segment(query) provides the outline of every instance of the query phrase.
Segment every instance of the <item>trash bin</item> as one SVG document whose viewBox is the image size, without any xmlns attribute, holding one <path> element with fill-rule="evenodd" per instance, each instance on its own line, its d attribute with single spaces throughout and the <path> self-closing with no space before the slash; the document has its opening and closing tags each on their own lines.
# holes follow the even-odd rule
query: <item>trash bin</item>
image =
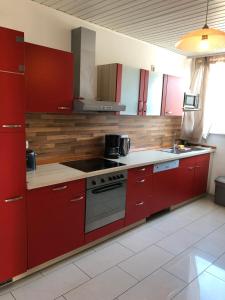
<svg viewBox="0 0 225 300">
<path fill-rule="evenodd" d="M 220 205 L 225 206 L 225 176 L 220 176 L 216 178 L 215 183 L 216 187 L 215 188 L 215 203 L 219 204 Z"/>
</svg>

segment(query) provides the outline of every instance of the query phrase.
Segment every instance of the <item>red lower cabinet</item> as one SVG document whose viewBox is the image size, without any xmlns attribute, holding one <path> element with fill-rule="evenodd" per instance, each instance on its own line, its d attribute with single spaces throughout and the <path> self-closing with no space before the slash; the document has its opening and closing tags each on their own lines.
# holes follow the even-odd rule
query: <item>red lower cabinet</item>
<svg viewBox="0 0 225 300">
<path fill-rule="evenodd" d="M 208 154 L 181 159 L 178 168 L 157 173 L 153 174 L 153 198 L 152 205 L 154 212 L 156 212 L 177 204 L 181 203 L 194 197 L 206 193 L 208 176 L 208 172 L 210 155 Z"/>
<path fill-rule="evenodd" d="M 178 169 L 170 169 L 172 170 L 161 171 L 163 172 L 155 173 L 153 176 L 153 208 L 154 212 L 156 212 L 167 208 L 177 202 L 178 190 L 177 180 L 178 176 Z"/>
<path fill-rule="evenodd" d="M 26 210 L 26 203 L 24 194 L 20 194 L 11 198 L 4 198 L 0 197 L 0 263 L 0 283 L 4 282 L 20 274 L 24 273 L 27 269 L 27 237 Z"/>
<path fill-rule="evenodd" d="M 194 195 L 197 196 L 206 193 L 207 187 L 208 178 L 209 162 L 209 155 L 203 155 L 201 156 L 196 158 L 195 170 L 194 187 Z"/>
<path fill-rule="evenodd" d="M 79 180 L 77 181 L 71 182 L 43 188 L 35 189 L 28 192 L 28 257 L 28 268 L 31 268 L 62 255 L 79 247 L 84 243 L 84 226 L 85 204 L 85 180 Z"/>
<path fill-rule="evenodd" d="M 149 216 L 152 212 L 152 204 L 153 206 L 152 197 L 152 167 L 148 166 L 149 167 L 137 168 L 128 171 L 127 195 L 126 202 L 126 209 L 125 226 L 139 221 Z"/>
</svg>

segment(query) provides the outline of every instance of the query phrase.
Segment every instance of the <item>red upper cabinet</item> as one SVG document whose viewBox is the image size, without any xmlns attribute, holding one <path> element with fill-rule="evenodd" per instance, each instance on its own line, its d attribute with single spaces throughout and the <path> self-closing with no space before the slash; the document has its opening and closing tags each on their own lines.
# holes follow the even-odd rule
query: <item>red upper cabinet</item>
<svg viewBox="0 0 225 300">
<path fill-rule="evenodd" d="M 184 82 L 182 78 L 169 75 L 164 75 L 163 78 L 163 85 L 162 102 L 161 115 L 166 116 L 182 116 L 183 112 L 182 106 L 183 108 L 184 90 Z"/>
<path fill-rule="evenodd" d="M 0 58 L 0 70 L 5 71 L 20 73 L 20 72 L 24 73 L 24 33 L 22 32 L 6 28 L 0 27 L 0 39 L 1 43 Z"/>
<path fill-rule="evenodd" d="M 27 105 L 26 112 L 40 112 L 67 113 L 72 111 L 73 93 L 73 54 L 71 53 L 46 47 L 29 43 L 25 43 L 25 77 L 26 97 Z"/>
<path fill-rule="evenodd" d="M 28 206 L 28 267 L 31 268 L 71 251 L 80 246 L 84 243 L 84 226 L 85 204 L 85 180 L 79 180 L 72 182 L 64 183 L 49 187 L 31 190 L 27 192 Z"/>
<path fill-rule="evenodd" d="M 25 110 L 24 86 L 24 76 L 20 74 L 5 72 L 0 72 L 0 90 L 1 98 L 0 121 L 0 132 L 4 132 L 8 131 L 12 129 L 17 129 L 24 128 L 25 118 L 24 114 Z"/>
</svg>

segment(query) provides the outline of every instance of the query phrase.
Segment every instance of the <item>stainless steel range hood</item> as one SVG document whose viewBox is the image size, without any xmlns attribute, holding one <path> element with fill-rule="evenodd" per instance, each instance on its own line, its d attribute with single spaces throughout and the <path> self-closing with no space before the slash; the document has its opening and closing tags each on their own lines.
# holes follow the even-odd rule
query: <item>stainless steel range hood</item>
<svg viewBox="0 0 225 300">
<path fill-rule="evenodd" d="M 121 105 L 115 102 L 102 101 L 96 99 L 97 89 L 97 70 L 95 64 L 95 56 L 96 36 L 96 32 L 83 27 L 80 27 L 72 30 L 72 40 L 71 49 L 74 56 L 74 97 L 73 112 L 114 112 L 123 111 L 126 109 L 126 105 Z"/>
</svg>

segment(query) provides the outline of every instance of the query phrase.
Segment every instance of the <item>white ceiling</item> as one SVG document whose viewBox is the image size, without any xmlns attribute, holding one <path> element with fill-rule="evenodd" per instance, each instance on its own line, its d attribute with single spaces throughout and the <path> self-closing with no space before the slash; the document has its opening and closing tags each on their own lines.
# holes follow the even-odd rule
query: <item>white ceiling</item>
<svg viewBox="0 0 225 300">
<path fill-rule="evenodd" d="M 173 47 L 181 36 L 190 31 L 201 28 L 205 22 L 206 0 L 32 0 L 34 1 L 61 11 L 79 18 L 110 29 L 159 46 L 180 53 Z M 215 28 L 225 30 L 225 0 L 209 0 L 209 5 L 208 26 Z"/>
</svg>

